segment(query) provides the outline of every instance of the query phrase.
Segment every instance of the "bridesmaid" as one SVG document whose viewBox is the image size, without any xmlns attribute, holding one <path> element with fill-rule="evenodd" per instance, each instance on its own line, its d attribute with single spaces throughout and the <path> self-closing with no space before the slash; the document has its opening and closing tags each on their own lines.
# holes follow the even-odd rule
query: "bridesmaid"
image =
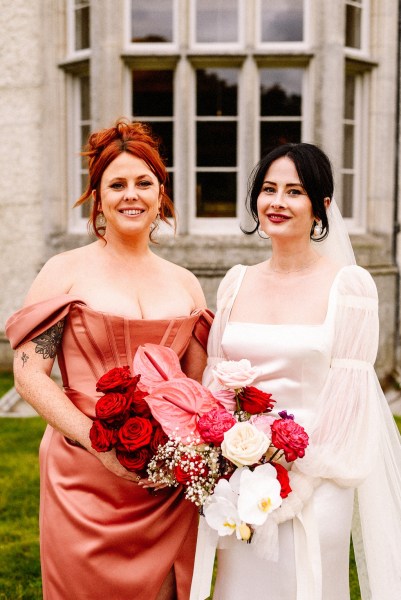
<svg viewBox="0 0 401 600">
<path fill-rule="evenodd" d="M 89 161 L 89 180 L 86 190 L 76 204 L 93 202 L 89 223 L 98 239 L 93 243 L 55 256 L 47 262 L 33 283 L 22 308 L 7 321 L 7 333 L 15 352 L 14 369 L 16 390 L 49 423 L 40 447 L 41 492 L 40 515 L 41 556 L 44 599 L 48 600 L 97 599 L 102 597 L 112 600 L 182 600 L 188 599 L 193 566 L 197 521 L 196 507 L 184 499 L 181 489 L 161 488 L 121 466 L 114 450 L 100 454 L 92 449 L 89 437 L 97 397 L 96 382 L 110 368 L 131 364 L 137 347 L 148 342 L 169 346 L 175 350 L 187 375 L 199 380 L 205 364 L 205 349 L 210 317 L 205 310 L 205 299 L 198 281 L 189 271 L 159 257 L 151 250 L 149 242 L 160 220 L 174 219 L 173 205 L 166 192 L 167 172 L 159 153 L 157 142 L 145 125 L 120 119 L 113 127 L 91 134 L 85 155 Z M 64 384 L 62 390 L 50 377 L 57 356 Z"/>
</svg>

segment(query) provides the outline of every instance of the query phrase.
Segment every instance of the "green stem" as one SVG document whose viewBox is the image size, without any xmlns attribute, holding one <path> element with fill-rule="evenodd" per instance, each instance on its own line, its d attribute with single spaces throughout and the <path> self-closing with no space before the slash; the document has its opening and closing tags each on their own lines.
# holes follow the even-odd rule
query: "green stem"
<svg viewBox="0 0 401 600">
<path fill-rule="evenodd" d="M 281 450 L 279 449 L 277 449 L 269 459 L 268 462 L 272 462 L 276 455 L 280 453 Z M 283 452 L 279 458 L 281 458 L 284 454 L 284 452 Z"/>
</svg>

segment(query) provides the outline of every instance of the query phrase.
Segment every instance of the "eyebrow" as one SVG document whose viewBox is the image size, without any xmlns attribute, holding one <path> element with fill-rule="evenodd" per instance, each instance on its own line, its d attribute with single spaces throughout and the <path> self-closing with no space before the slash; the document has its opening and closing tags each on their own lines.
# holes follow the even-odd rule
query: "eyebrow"
<svg viewBox="0 0 401 600">
<path fill-rule="evenodd" d="M 129 175 L 128 176 L 122 175 L 118 176 L 115 176 L 110 179 L 110 181 L 126 180 Z M 151 173 L 146 173 L 148 174 L 141 174 L 136 176 L 135 178 L 137 179 L 141 179 L 146 178 L 151 176 Z"/>
<path fill-rule="evenodd" d="M 301 187 L 303 190 L 304 188 L 302 184 L 303 183 L 298 182 L 296 183 L 289 183 L 285 184 L 287 188 L 288 187 L 292 187 L 294 186 Z M 269 184 L 277 185 L 277 183 L 273 181 L 268 180 L 264 180 L 263 183 L 264 184 L 268 183 Z"/>
</svg>

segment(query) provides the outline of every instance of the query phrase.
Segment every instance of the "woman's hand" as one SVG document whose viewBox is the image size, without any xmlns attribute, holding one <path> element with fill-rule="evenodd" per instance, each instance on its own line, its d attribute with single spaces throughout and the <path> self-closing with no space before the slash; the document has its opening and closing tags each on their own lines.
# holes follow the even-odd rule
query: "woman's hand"
<svg viewBox="0 0 401 600">
<path fill-rule="evenodd" d="M 137 473 L 129 471 L 121 465 L 117 458 L 115 448 L 107 452 L 97 452 L 92 454 L 102 463 L 104 467 L 117 476 L 135 483 L 144 488 L 159 489 L 166 487 L 166 484 L 157 483 L 153 482 L 146 478 L 143 478 Z"/>
</svg>

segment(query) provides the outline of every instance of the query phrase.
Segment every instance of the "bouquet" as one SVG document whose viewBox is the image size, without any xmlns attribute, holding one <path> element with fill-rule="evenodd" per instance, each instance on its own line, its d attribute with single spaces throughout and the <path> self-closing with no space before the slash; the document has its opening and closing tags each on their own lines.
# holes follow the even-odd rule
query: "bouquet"
<svg viewBox="0 0 401 600">
<path fill-rule="evenodd" d="M 148 405 L 144 399 L 148 393 L 141 391 L 137 386 L 140 376 L 131 376 L 129 365 L 114 368 L 107 372 L 98 380 L 96 390 L 103 393 L 95 406 L 96 418 L 93 422 L 90 432 L 91 445 L 97 452 L 106 452 L 115 447 L 117 459 L 127 470 L 136 472 L 144 476 L 149 462 L 160 444 L 164 444 L 168 438 L 160 425 L 152 415 Z"/>
<path fill-rule="evenodd" d="M 270 414 L 276 401 L 267 393 L 251 385 L 259 373 L 248 360 L 220 362 L 215 368 L 213 374 L 221 389 L 214 393 L 183 373 L 177 356 L 172 349 L 147 343 L 138 349 L 133 362 L 133 376 L 128 366 L 112 369 L 97 382 L 97 390 L 105 393 L 96 403 L 96 416 L 90 434 L 92 445 L 97 451 L 106 451 L 116 447 L 117 458 L 125 468 L 149 477 L 151 481 L 175 487 L 182 485 L 187 499 L 196 504 L 204 515 L 209 526 L 223 536 L 235 533 L 238 539 L 250 541 L 254 532 L 291 492 L 287 466 L 282 464 L 283 458 L 288 463 L 303 457 L 309 440 L 306 431 L 284 410 L 275 417 Z"/>
<path fill-rule="evenodd" d="M 199 419 L 198 427 L 204 438 L 213 444 L 220 444 L 221 453 L 224 459 L 236 467 L 229 478 L 220 478 L 215 487 L 213 493 L 205 501 L 203 511 L 207 524 L 221 536 L 228 536 L 234 533 L 238 539 L 250 542 L 257 527 L 264 525 L 270 513 L 280 507 L 283 501 L 292 492 L 287 464 L 304 456 L 308 441 L 308 436 L 304 429 L 284 410 L 279 412 L 277 417 L 270 415 L 276 401 L 268 394 L 251 385 L 258 374 L 249 361 L 245 359 L 238 361 L 224 361 L 218 364 L 213 371 L 214 378 L 224 391 L 216 394 L 232 413 L 236 422 L 224 430 L 223 439 L 213 436 L 218 418 L 212 411 Z M 285 459 L 286 465 L 281 463 Z"/>
</svg>

